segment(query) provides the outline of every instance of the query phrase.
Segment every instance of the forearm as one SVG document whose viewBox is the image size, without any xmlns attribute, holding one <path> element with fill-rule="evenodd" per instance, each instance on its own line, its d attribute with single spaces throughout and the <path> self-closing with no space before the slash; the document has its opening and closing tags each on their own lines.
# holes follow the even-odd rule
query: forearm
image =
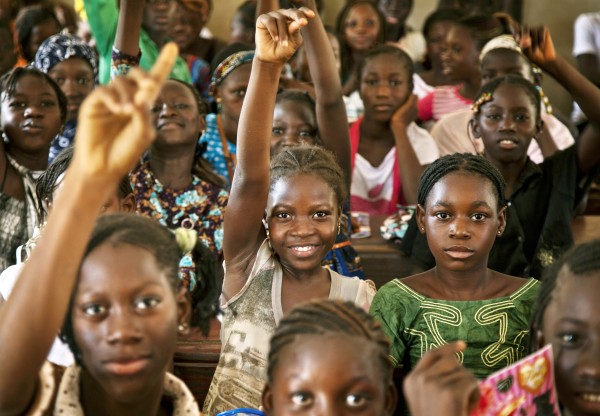
<svg viewBox="0 0 600 416">
<path fill-rule="evenodd" d="M 392 125 L 392 130 L 395 138 L 397 158 L 399 166 L 403 192 L 405 199 L 408 204 L 417 204 L 417 189 L 419 180 L 424 168 L 420 163 L 408 137 L 407 128 L 404 124 L 396 123 Z"/>
<path fill-rule="evenodd" d="M 121 0 L 121 5 L 114 44 L 114 47 L 122 53 L 133 56 L 137 56 L 140 52 L 139 41 L 145 3 L 133 0 Z"/>
<path fill-rule="evenodd" d="M 52 342 L 63 322 L 85 248 L 102 203 L 108 194 L 97 190 L 105 189 L 102 184 L 94 180 L 79 180 L 76 173 L 69 173 L 66 178 L 64 185 L 54 204 L 44 231 L 34 251 L 26 263 L 10 297 L 0 311 L 0 338 L 2 342 L 0 358 L 0 390 L 2 398 L 0 402 L 0 413 L 6 409 L 24 409 L 30 402 L 34 393 L 38 374 L 46 358 Z"/>
<path fill-rule="evenodd" d="M 279 0 L 258 0 L 256 10 L 255 20 L 256 19 L 263 14 L 265 14 L 275 10 L 278 10 L 280 7 Z"/>
</svg>

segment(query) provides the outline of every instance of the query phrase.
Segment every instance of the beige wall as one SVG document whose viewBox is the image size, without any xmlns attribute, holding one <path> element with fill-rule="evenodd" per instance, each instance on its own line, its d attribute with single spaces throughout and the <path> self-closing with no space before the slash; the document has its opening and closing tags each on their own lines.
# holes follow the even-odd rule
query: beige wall
<svg viewBox="0 0 600 416">
<path fill-rule="evenodd" d="M 586 12 L 600 10 L 600 0 L 577 0 L 568 2 L 555 0 L 524 0 L 524 21 L 532 25 L 545 24 L 550 28 L 558 52 L 572 62 L 571 51 L 573 36 L 573 23 L 577 15 Z M 227 39 L 229 31 L 229 22 L 236 8 L 243 0 L 213 0 L 214 8 L 209 27 L 219 37 Z M 548 77 L 544 82 L 544 89 L 555 107 L 566 115 L 570 114 L 571 100 L 568 94 L 555 82 Z M 438 0 L 414 0 L 415 5 L 408 22 L 416 29 L 420 29 L 425 18 L 436 6 Z M 324 14 L 323 18 L 326 23 L 333 25 L 335 21 L 335 16 L 346 0 L 323 0 L 325 4 Z"/>
</svg>

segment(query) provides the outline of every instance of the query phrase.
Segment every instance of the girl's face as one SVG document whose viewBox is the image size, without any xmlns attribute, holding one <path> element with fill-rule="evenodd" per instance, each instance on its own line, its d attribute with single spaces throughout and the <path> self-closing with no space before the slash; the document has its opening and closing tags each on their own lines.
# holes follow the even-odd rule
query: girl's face
<svg viewBox="0 0 600 416">
<path fill-rule="evenodd" d="M 486 54 L 481 63 L 481 80 L 483 85 L 494 79 L 506 76 L 510 74 L 520 76 L 528 80 L 533 83 L 535 81 L 531 70 L 531 66 L 526 58 L 517 52 L 507 49 L 495 49 Z"/>
<path fill-rule="evenodd" d="M 79 109 L 83 101 L 94 88 L 94 76 L 92 68 L 86 60 L 81 58 L 73 57 L 59 63 L 51 68 L 48 74 L 60 87 L 67 98 L 68 102 L 67 111 L 67 121 L 76 121 Z"/>
<path fill-rule="evenodd" d="M 30 37 L 28 43 L 24 46 L 27 48 L 27 52 L 30 57 L 35 57 L 37 51 L 42 43 L 51 36 L 59 33 L 61 29 L 56 22 L 52 19 L 48 19 L 43 21 L 36 25 L 32 28 Z"/>
<path fill-rule="evenodd" d="M 157 139 L 155 143 L 156 147 L 166 146 L 191 145 L 195 146 L 201 132 L 205 126 L 205 119 L 198 111 L 198 104 L 192 92 L 187 87 L 176 81 L 166 81 L 163 87 L 160 94 L 152 108 L 153 119 L 157 130 Z"/>
<path fill-rule="evenodd" d="M 81 267 L 80 278 L 73 301 L 72 316 L 75 340 L 81 354 L 84 371 L 83 383 L 89 382 L 118 402 L 129 403 L 147 399 L 148 395 L 154 393 L 157 386 L 162 387 L 163 379 L 176 345 L 178 324 L 184 322 L 190 311 L 185 296 L 185 288 L 175 295 L 165 272 L 157 263 L 154 255 L 142 248 L 128 244 L 116 244 L 108 241 L 95 248 L 84 260 Z"/>
<path fill-rule="evenodd" d="M 180 50 L 185 50 L 196 41 L 202 29 L 208 18 L 208 5 L 205 1 L 196 3 L 202 5 L 203 13 L 193 13 L 187 10 L 177 3 L 175 5 L 171 10 L 170 21 L 170 25 L 167 32 L 169 37 L 175 42 L 176 42 Z"/>
<path fill-rule="evenodd" d="M 382 54 L 370 58 L 366 61 L 362 71 L 360 87 L 360 95 L 364 103 L 365 109 L 365 117 L 372 118 L 380 122 L 388 122 L 395 111 L 403 104 L 412 90 L 412 79 L 409 79 L 405 63 L 400 59 L 391 55 Z"/>
<path fill-rule="evenodd" d="M 153 32 L 165 33 L 171 23 L 169 17 L 174 4 L 174 0 L 146 0 L 144 7 L 142 22 L 143 27 Z"/>
<path fill-rule="evenodd" d="M 379 7 L 382 12 L 385 16 L 388 23 L 392 25 L 400 24 L 404 24 L 410 13 L 413 6 L 413 0 L 379 0 Z"/>
<path fill-rule="evenodd" d="M 1 109 L 0 113 L 2 128 L 10 140 L 11 152 L 18 152 L 26 154 L 36 154 L 42 152 L 48 152 L 51 142 L 58 133 L 61 126 L 61 116 L 58 99 L 54 89 L 43 79 L 37 76 L 25 75 L 17 81 L 14 94 L 2 98 Z"/>
<path fill-rule="evenodd" d="M 271 142 L 271 155 L 277 154 L 284 147 L 301 145 L 301 143 L 314 144 L 317 136 L 316 122 L 315 117 L 311 110 L 308 106 L 296 101 L 290 100 L 286 100 L 276 104 L 274 111 L 274 115 Z"/>
<path fill-rule="evenodd" d="M 542 128 L 539 119 L 539 111 L 536 107 L 531 96 L 521 86 L 506 84 L 502 84 L 493 93 L 493 99 L 480 107 L 479 115 L 474 118 L 472 126 L 474 137 L 482 139 L 486 155 L 490 160 L 501 163 L 512 163 L 520 161 L 526 157 L 528 147 L 533 137 L 537 136 Z"/>
<path fill-rule="evenodd" d="M 444 74 L 454 81 L 466 81 L 476 76 L 479 76 L 479 51 L 467 28 L 453 24 L 446 36 L 446 43 L 441 55 Z"/>
<path fill-rule="evenodd" d="M 310 271 L 321 267 L 321 261 L 333 245 L 337 234 L 340 213 L 336 198 L 331 186 L 320 177 L 313 174 L 298 174 L 293 176 L 282 178 L 274 184 L 269 193 L 266 210 L 266 219 L 268 226 L 271 245 L 277 254 L 284 269 L 296 271 Z"/>
<path fill-rule="evenodd" d="M 279 364 L 274 372 L 272 383 L 266 386 L 263 396 L 263 405 L 268 415 L 316 414 L 325 415 L 389 415 L 393 413 L 396 401 L 394 387 L 385 383 L 380 364 L 374 361 L 377 355 L 368 341 L 349 336 L 337 335 L 318 336 L 311 335 L 297 339 L 294 343 L 280 351 Z"/>
<path fill-rule="evenodd" d="M 468 172 L 457 171 L 449 174 L 440 179 L 432 188 L 428 196 L 424 207 L 419 205 L 417 211 L 417 222 L 420 229 L 424 228 L 429 247 L 436 261 L 436 267 L 456 271 L 468 271 L 478 267 L 487 267 L 488 256 L 498 232 L 505 229 L 505 213 L 504 209 L 499 210 L 497 199 L 492 183 L 482 176 Z"/>
<path fill-rule="evenodd" d="M 585 276 L 572 277 L 572 273 L 566 265 L 559 273 L 555 289 L 552 294 L 552 299 L 545 311 L 540 345 L 552 342 L 553 350 L 557 392 L 561 403 L 571 416 L 600 415 L 600 315 L 597 310 L 600 303 L 600 272 L 594 271 Z"/>
<path fill-rule="evenodd" d="M 245 96 L 249 81 L 251 69 L 251 63 L 246 63 L 233 70 L 222 82 L 216 89 L 215 97 L 221 105 L 221 114 L 224 120 L 235 123 L 237 131 L 237 125 L 241 111 L 241 109 Z"/>
<path fill-rule="evenodd" d="M 381 27 L 378 14 L 375 10 L 373 5 L 363 3 L 352 7 L 345 19 L 344 26 L 344 33 L 345 41 L 350 48 L 355 51 L 365 51 L 373 47 L 376 43 Z"/>
<path fill-rule="evenodd" d="M 440 21 L 432 24 L 430 27 L 426 37 L 427 54 L 432 64 L 441 65 L 442 60 L 441 56 L 443 51 L 446 47 L 446 36 L 453 24 L 451 21 Z"/>
</svg>

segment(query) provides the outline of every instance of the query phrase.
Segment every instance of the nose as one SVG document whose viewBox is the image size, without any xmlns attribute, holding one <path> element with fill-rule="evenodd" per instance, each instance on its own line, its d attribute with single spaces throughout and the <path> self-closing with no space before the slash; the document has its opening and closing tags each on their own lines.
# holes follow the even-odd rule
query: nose
<svg viewBox="0 0 600 416">
<path fill-rule="evenodd" d="M 25 108 L 24 112 L 24 116 L 27 117 L 41 117 L 43 114 L 43 112 L 40 105 L 35 104 L 31 104 Z"/>
<path fill-rule="evenodd" d="M 456 218 L 451 223 L 449 229 L 449 234 L 451 238 L 460 238 L 458 239 L 466 238 L 470 238 L 470 233 L 468 229 L 468 220 L 464 219 Z"/>
<path fill-rule="evenodd" d="M 163 103 L 160 108 L 159 117 L 163 118 L 173 116 L 176 112 L 173 106 L 172 106 L 167 103 Z"/>
<path fill-rule="evenodd" d="M 292 133 L 286 133 L 283 138 L 281 142 L 282 146 L 294 146 L 299 145 L 300 141 L 296 135 Z"/>
<path fill-rule="evenodd" d="M 515 126 L 513 118 L 509 116 L 503 116 L 500 123 L 500 129 L 503 130 L 508 130 L 513 131 L 515 130 Z"/>
<path fill-rule="evenodd" d="M 111 344 L 131 344 L 139 342 L 142 338 L 141 331 L 138 318 L 133 311 L 128 310 L 128 308 L 114 308 L 107 320 L 107 341 Z"/>
<path fill-rule="evenodd" d="M 390 88 L 388 82 L 384 80 L 383 80 L 378 83 L 378 84 L 376 92 L 378 98 L 379 97 L 388 97 L 390 94 Z"/>
<path fill-rule="evenodd" d="M 310 218 L 304 217 L 296 217 L 293 224 L 292 233 L 293 235 L 302 237 L 310 235 L 314 233 L 314 229 L 311 223 Z"/>
<path fill-rule="evenodd" d="M 600 340 L 588 340 L 589 344 L 587 348 L 580 352 L 579 359 L 577 365 L 577 370 L 581 378 L 583 378 L 593 382 L 598 385 L 600 385 Z"/>
</svg>

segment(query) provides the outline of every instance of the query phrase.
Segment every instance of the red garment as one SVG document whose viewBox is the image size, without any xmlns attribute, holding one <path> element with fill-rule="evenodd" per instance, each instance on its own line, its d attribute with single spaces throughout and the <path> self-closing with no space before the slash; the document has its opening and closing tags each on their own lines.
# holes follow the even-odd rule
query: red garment
<svg viewBox="0 0 600 416">
<path fill-rule="evenodd" d="M 397 210 L 397 205 L 406 205 L 402 189 L 402 184 L 399 166 L 397 158 L 395 157 L 393 177 L 393 186 L 392 197 L 390 201 L 382 200 L 382 204 L 375 208 L 373 203 L 368 203 L 361 198 L 351 195 L 351 211 L 364 211 L 373 214 L 394 214 Z M 351 144 L 351 164 L 352 172 L 354 172 L 355 161 L 359 146 L 360 140 L 360 128 L 364 117 L 362 117 L 350 126 L 349 132 Z"/>
</svg>

